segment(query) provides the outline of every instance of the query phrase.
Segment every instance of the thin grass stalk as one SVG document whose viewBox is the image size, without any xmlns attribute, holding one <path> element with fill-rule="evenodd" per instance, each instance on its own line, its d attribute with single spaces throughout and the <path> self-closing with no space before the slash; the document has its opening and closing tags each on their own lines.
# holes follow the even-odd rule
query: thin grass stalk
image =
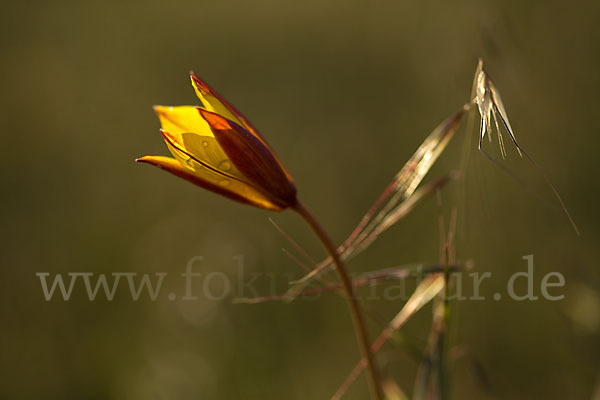
<svg viewBox="0 0 600 400">
<path fill-rule="evenodd" d="M 449 282 L 450 278 L 449 265 L 449 248 L 447 245 L 445 249 L 446 267 L 444 273 L 443 309 L 443 324 L 442 322 L 443 329 L 440 334 L 437 359 L 438 363 L 438 387 L 439 399 L 444 400 L 447 398 L 446 367 L 446 355 L 447 351 L 445 331 L 446 331 L 450 313 L 449 292 Z"/>
<path fill-rule="evenodd" d="M 443 296 L 440 302 L 441 312 L 441 322 L 439 326 L 439 334 L 436 347 L 437 375 L 437 390 L 439 400 L 445 400 L 448 396 L 448 390 L 447 367 L 446 363 L 448 350 L 447 341 L 447 329 L 451 312 L 449 299 L 450 291 L 450 263 L 454 261 L 453 241 L 455 233 L 457 216 L 456 209 L 453 208 L 447 235 L 445 225 L 442 204 L 441 192 L 437 191 L 438 199 L 439 217 L 441 241 L 442 247 L 440 252 L 442 261 L 445 265 L 444 276 L 444 285 Z"/>
<path fill-rule="evenodd" d="M 413 315 L 436 296 L 443 290 L 443 273 L 437 273 L 428 276 L 419 284 L 409 299 L 400 311 L 376 339 L 371 346 L 371 353 L 376 354 L 386 342 L 392 337 L 393 333 L 402 327 L 409 319 Z M 356 365 L 332 397 L 332 400 L 340 399 L 341 397 L 364 369 L 367 365 L 367 361 L 364 357 Z"/>
</svg>

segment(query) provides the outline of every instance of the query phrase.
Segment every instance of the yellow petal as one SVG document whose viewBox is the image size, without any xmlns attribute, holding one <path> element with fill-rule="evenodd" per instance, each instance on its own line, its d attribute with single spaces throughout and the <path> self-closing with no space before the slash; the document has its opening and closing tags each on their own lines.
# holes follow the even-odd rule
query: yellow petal
<svg viewBox="0 0 600 400">
<path fill-rule="evenodd" d="M 285 208 L 274 203 L 252 187 L 235 179 L 231 179 L 218 173 L 206 168 L 194 170 L 188 168 L 173 158 L 157 156 L 146 156 L 136 160 L 136 161 L 150 164 L 158 167 L 188 181 L 206 189 L 224 196 L 235 201 L 269 210 L 279 211 Z"/>
<path fill-rule="evenodd" d="M 213 137 L 213 135 L 211 130 L 207 123 L 200 115 L 195 106 L 178 106 L 174 107 L 166 106 L 154 106 L 155 111 L 160 120 L 162 129 L 168 132 L 179 139 L 183 133 L 194 133 L 200 135 Z"/>
<path fill-rule="evenodd" d="M 207 168 L 228 177 L 248 183 L 248 179 L 243 175 L 229 159 L 219 144 L 214 136 L 203 136 L 192 133 L 184 133 L 177 137 L 173 136 L 169 131 L 161 130 L 164 139 L 172 155 L 184 166 L 194 171 L 202 170 Z"/>
<path fill-rule="evenodd" d="M 229 103 L 211 88 L 194 73 L 190 74 L 191 81 L 198 98 L 202 103 L 201 107 L 207 110 L 218 114 L 228 119 L 233 121 L 251 131 L 255 130 L 246 119 Z"/>
</svg>

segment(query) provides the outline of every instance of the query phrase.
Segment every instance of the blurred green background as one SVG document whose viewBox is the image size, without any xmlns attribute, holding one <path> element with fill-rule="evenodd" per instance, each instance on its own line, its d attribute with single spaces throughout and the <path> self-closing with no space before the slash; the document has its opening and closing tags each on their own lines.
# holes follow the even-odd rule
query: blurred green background
<svg viewBox="0 0 600 400">
<path fill-rule="evenodd" d="M 453 208 L 459 207 L 458 259 L 475 261 L 476 271 L 493 273 L 480 289 L 487 300 L 454 303 L 451 344 L 457 347 L 451 362 L 451 398 L 590 399 L 600 379 L 598 152 L 599 35 L 597 3 L 460 2 L 308 1 L 197 2 L 178 1 L 31 1 L 3 3 L 0 62 L 2 134 L 2 253 L 0 353 L 0 397 L 10 399 L 328 399 L 357 360 L 358 354 L 346 305 L 335 294 L 289 304 L 233 305 L 230 301 L 240 284 L 256 273 L 267 273 L 255 282 L 261 294 L 284 291 L 288 280 L 303 273 L 280 249 L 289 245 L 267 220 L 272 217 L 318 260 L 324 253 L 304 224 L 292 213 L 273 214 L 234 203 L 133 160 L 141 155 L 167 155 L 151 106 L 196 103 L 187 75 L 191 68 L 239 108 L 260 129 L 295 178 L 299 193 L 339 244 L 432 128 L 467 101 L 478 57 L 482 57 L 501 94 L 517 136 L 561 192 L 583 234 L 577 238 L 564 215 L 545 204 L 474 151 L 471 155 L 466 186 L 455 183 L 441 192 L 446 223 Z M 355 272 L 411 263 L 436 263 L 439 258 L 438 207 L 429 199 L 348 266 Z M 90 302 L 80 280 L 69 301 L 45 299 L 36 273 L 111 272 L 168 273 L 157 300 L 132 300 L 124 280 L 111 303 L 101 294 Z M 554 270 L 565 275 L 566 285 L 551 292 L 565 295 L 564 301 L 493 301 L 492 293 L 505 293 L 509 276 L 526 268 L 523 255 L 534 254 L 536 295 L 543 275 Z M 204 275 L 221 271 L 231 278 L 233 294 L 218 302 L 204 297 L 202 276 L 193 282 L 197 301 L 168 300 L 167 293 L 185 294 L 185 281 L 179 276 L 192 256 L 204 256 L 193 268 Z M 410 394 L 419 361 L 407 350 L 388 344 L 380 357 L 382 369 Z M 468 134 L 474 147 L 476 132 L 462 128 L 425 181 L 458 167 Z M 539 175 L 509 147 L 507 165 L 548 203 L 557 203 Z M 432 315 L 428 306 L 403 329 L 404 340 L 419 349 L 425 345 Z M 365 304 L 377 318 L 369 325 L 374 335 L 402 307 L 402 301 L 373 301 Z M 363 399 L 368 393 L 362 376 L 350 389 L 347 399 Z M 215 293 L 224 288 L 217 278 L 206 287 Z M 242 276 L 234 257 L 244 256 Z"/>
</svg>

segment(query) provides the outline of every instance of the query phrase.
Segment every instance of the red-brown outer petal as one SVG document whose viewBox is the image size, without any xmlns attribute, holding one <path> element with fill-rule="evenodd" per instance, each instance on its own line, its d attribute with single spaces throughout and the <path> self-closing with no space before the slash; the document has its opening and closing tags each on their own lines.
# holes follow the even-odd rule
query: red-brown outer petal
<svg viewBox="0 0 600 400">
<path fill-rule="evenodd" d="M 268 206 L 264 204 L 253 202 L 252 200 L 230 191 L 224 188 L 209 182 L 193 174 L 186 168 L 180 165 L 174 158 L 172 163 L 158 162 L 151 157 L 143 157 L 136 159 L 136 162 L 140 162 L 150 164 L 158 167 L 161 169 L 171 173 L 187 181 L 203 188 L 221 195 L 235 201 L 264 209 L 278 211 L 282 210 L 283 208 L 276 204 L 272 203 Z"/>
<path fill-rule="evenodd" d="M 251 133 L 243 127 L 217 114 L 198 108 L 201 115 L 206 120 L 219 144 L 231 161 L 238 169 L 244 175 L 267 195 L 276 198 L 288 206 L 296 203 L 296 188 L 270 149 L 266 146 Z"/>
</svg>

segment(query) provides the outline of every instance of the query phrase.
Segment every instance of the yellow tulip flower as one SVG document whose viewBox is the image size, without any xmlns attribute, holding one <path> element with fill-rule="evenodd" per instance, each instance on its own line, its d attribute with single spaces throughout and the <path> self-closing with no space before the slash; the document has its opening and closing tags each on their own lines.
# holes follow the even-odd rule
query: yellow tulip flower
<svg viewBox="0 0 600 400">
<path fill-rule="evenodd" d="M 290 176 L 265 140 L 242 114 L 195 75 L 191 73 L 192 84 L 202 106 L 154 107 L 162 126 L 161 133 L 173 157 L 151 156 L 140 157 L 137 161 L 154 165 L 199 186 L 239 202 L 265 209 L 279 211 L 294 205 L 296 201 L 296 189 Z"/>
</svg>

